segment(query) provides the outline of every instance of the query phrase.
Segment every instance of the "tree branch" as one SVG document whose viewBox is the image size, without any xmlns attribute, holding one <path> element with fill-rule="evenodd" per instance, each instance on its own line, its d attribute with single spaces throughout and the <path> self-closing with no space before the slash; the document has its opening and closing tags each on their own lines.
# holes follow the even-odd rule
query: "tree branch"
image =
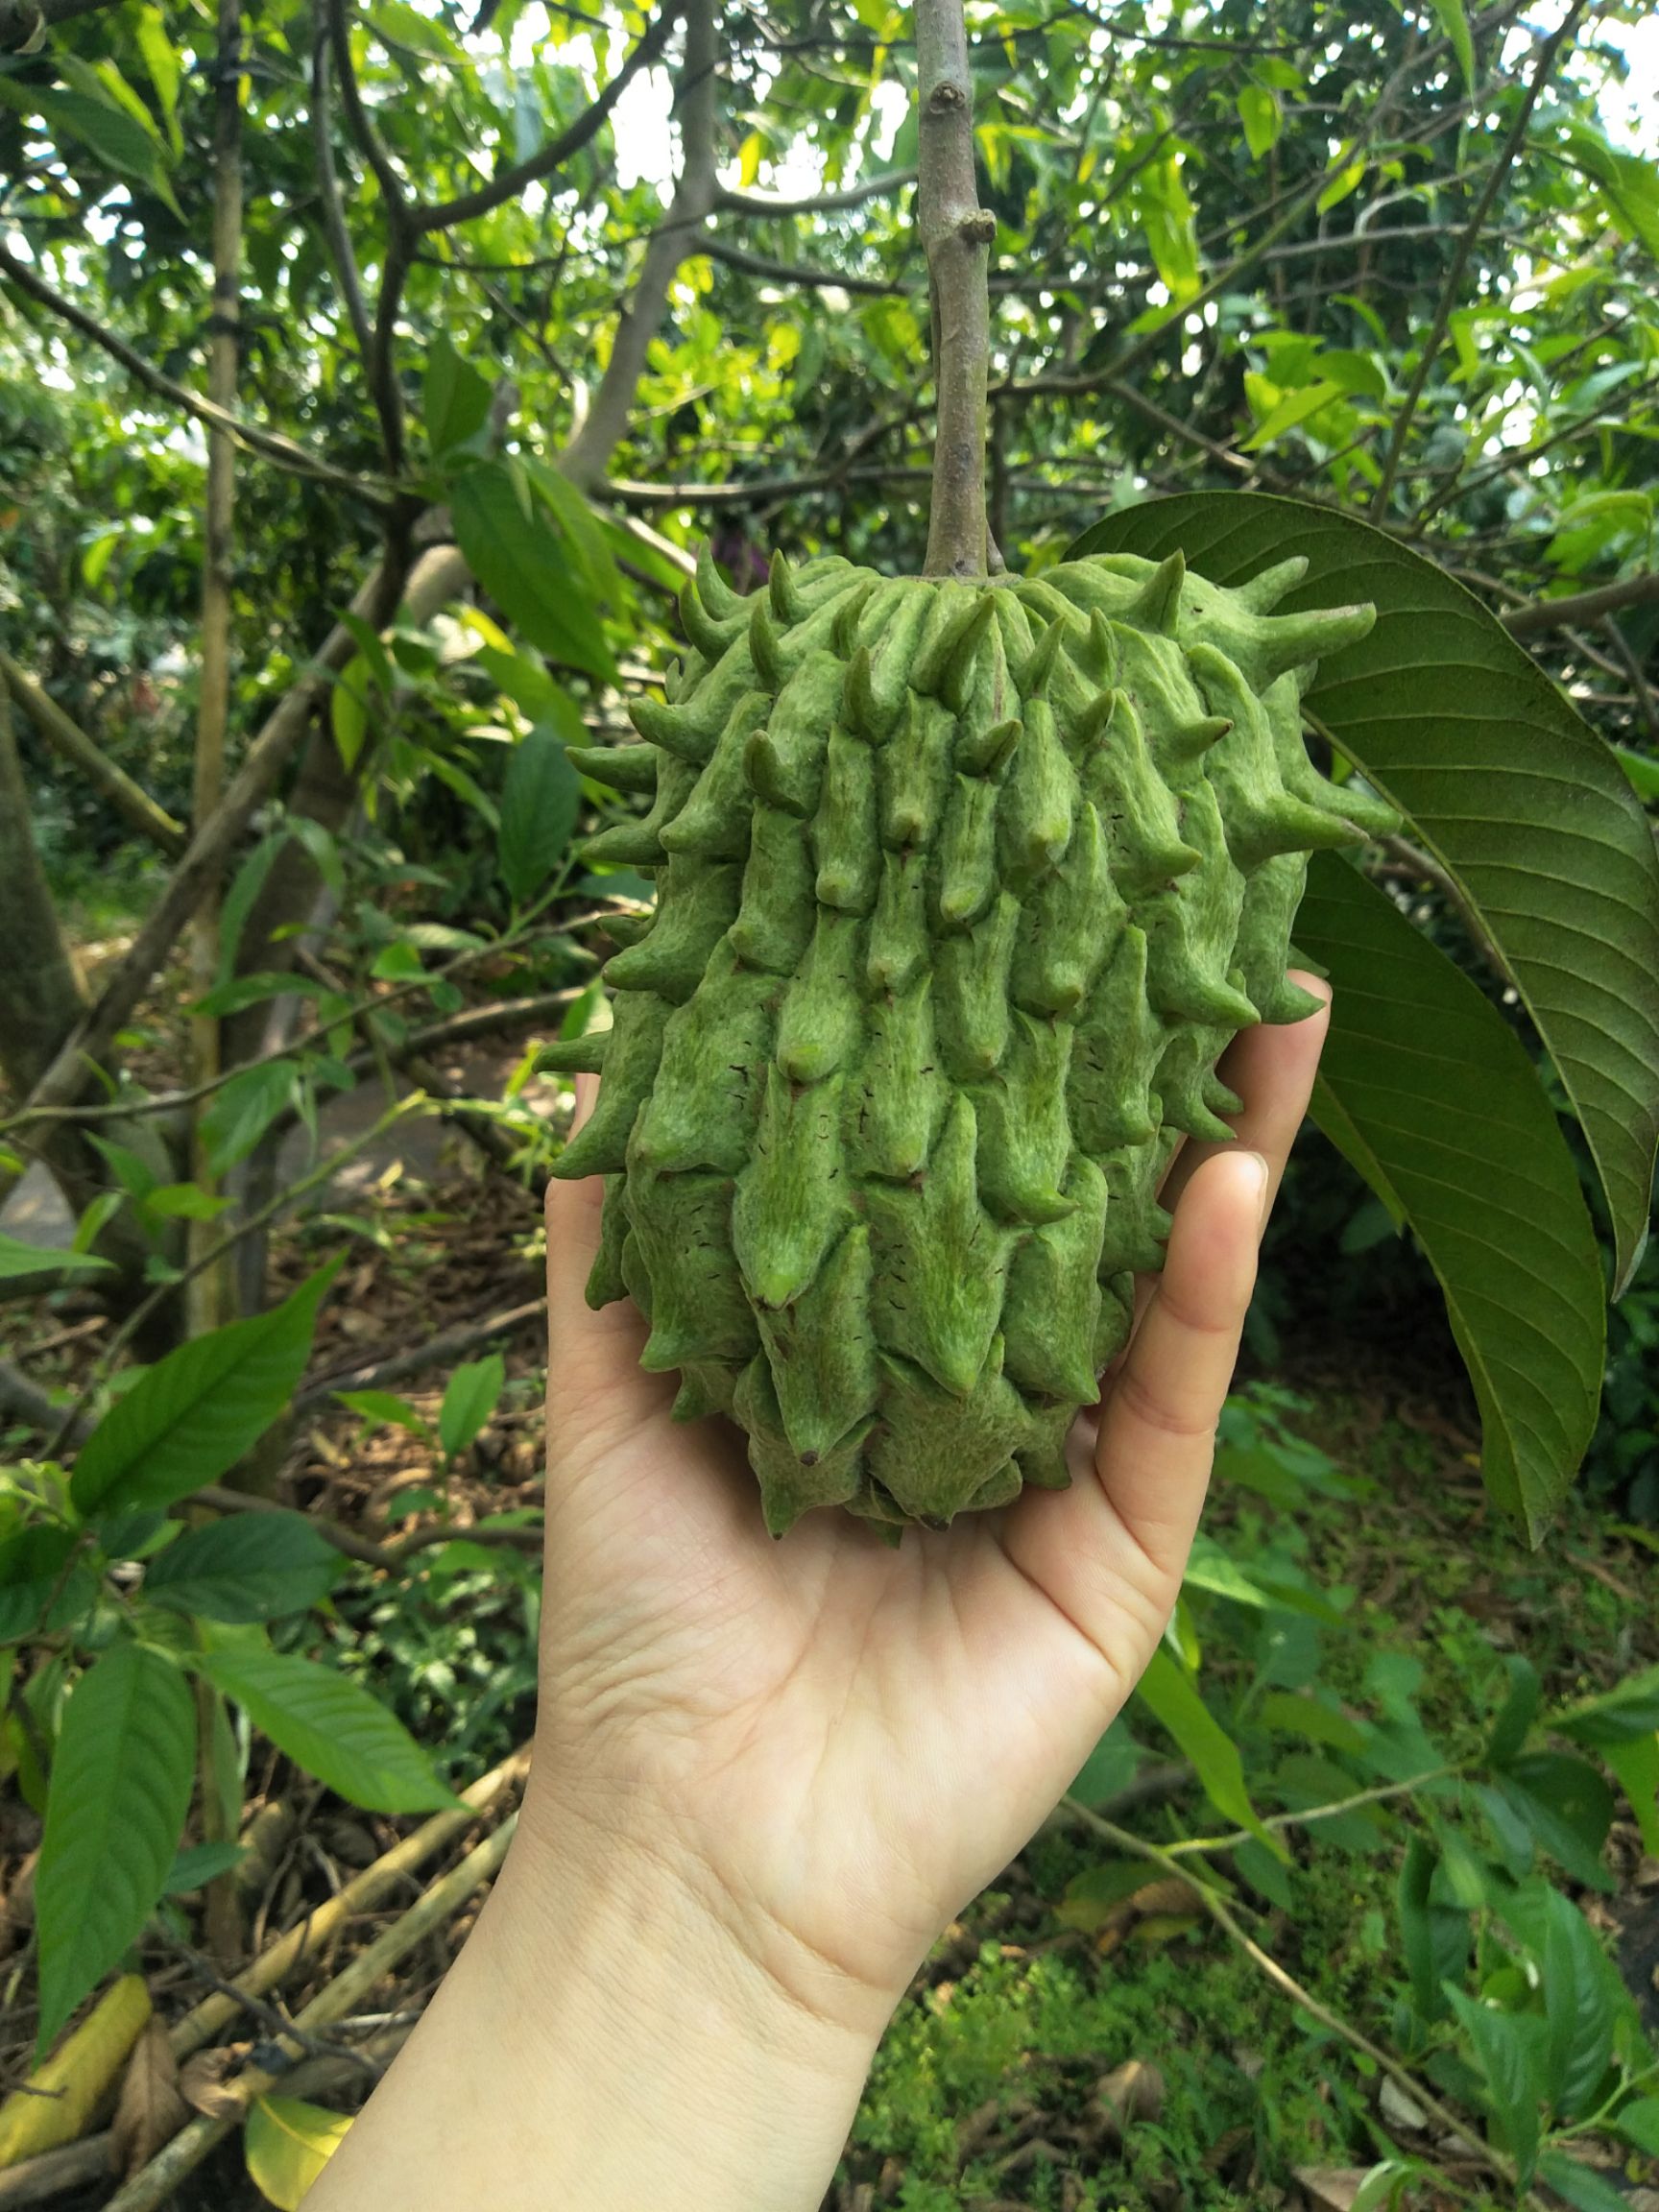
<svg viewBox="0 0 1659 2212">
<path fill-rule="evenodd" d="M 251 745 L 218 809 L 208 822 L 197 826 L 190 847 L 128 950 L 109 973 L 98 999 L 65 1044 L 26 1102 L 26 1111 L 73 1105 L 118 1030 L 126 1025 L 195 908 L 202 882 L 222 866 L 306 733 L 312 714 L 327 697 L 334 678 L 359 649 L 352 631 L 337 624 L 307 670 L 281 699 Z M 422 620 L 462 588 L 468 572 L 457 551 L 443 547 L 424 556 L 410 580 L 408 606 L 412 620 Z M 402 577 L 396 565 L 383 564 L 364 582 L 351 605 L 355 618 L 383 630 L 398 609 Z"/>
<path fill-rule="evenodd" d="M 335 468 L 285 437 L 245 421 L 156 369 L 131 346 L 56 290 L 8 248 L 0 244 L 0 272 L 21 292 L 120 362 L 141 385 L 203 423 L 226 431 L 252 453 L 268 462 L 311 478 L 367 502 L 378 511 L 386 506 L 384 491 Z"/>
<path fill-rule="evenodd" d="M 1472 215 L 1460 236 L 1438 301 L 1434 320 L 1421 349 L 1418 363 L 1395 419 L 1370 511 L 1374 521 L 1386 514 L 1398 477 L 1412 420 L 1450 325 L 1469 262 L 1487 217 L 1524 142 L 1535 107 L 1548 82 L 1560 47 L 1574 36 L 1586 0 L 1576 0 L 1556 31 L 1545 41 L 1516 117 L 1499 152 Z"/>
<path fill-rule="evenodd" d="M 582 491 L 591 492 L 603 481 L 610 460 L 622 440 L 651 343 L 662 320 L 672 278 L 685 259 L 699 249 L 698 235 L 716 200 L 716 131 L 719 46 L 712 0 L 686 0 L 685 52 L 676 93 L 682 146 L 681 173 L 670 207 L 648 244 L 640 274 L 615 331 L 606 370 L 587 416 L 558 462 L 563 473 Z"/>
<path fill-rule="evenodd" d="M 189 837 L 186 830 L 118 767 L 7 653 L 0 651 L 0 680 L 32 722 L 41 738 L 57 753 L 73 763 L 125 819 L 173 859 L 181 855 Z"/>
<path fill-rule="evenodd" d="M 554 174 L 593 139 L 635 77 L 660 58 L 676 16 L 672 3 L 661 10 L 628 55 L 618 72 L 576 120 L 538 153 L 469 193 L 434 205 L 416 204 L 410 211 L 412 226 L 419 234 L 448 228 L 488 212 L 517 196 L 530 185 Z"/>
<path fill-rule="evenodd" d="M 761 219 L 784 219 L 853 208 L 916 181 L 915 169 L 896 169 L 879 174 L 854 186 L 794 199 L 778 198 L 736 190 L 722 189 L 716 197 L 716 210 Z"/>
<path fill-rule="evenodd" d="M 712 233 L 699 239 L 694 251 L 743 272 L 795 287 L 840 289 L 852 294 L 905 297 L 910 287 L 889 280 L 853 276 L 828 269 L 779 260 L 749 251 Z"/>
<path fill-rule="evenodd" d="M 373 341 L 357 265 L 344 211 L 334 162 L 328 114 L 330 34 L 327 24 L 321 24 L 314 39 L 311 83 L 312 122 L 316 147 L 316 166 L 325 234 L 334 260 L 336 273 L 365 374 L 368 371 Z"/>
<path fill-rule="evenodd" d="M 916 0 L 919 143 L 918 220 L 928 267 L 937 413 L 933 481 L 926 571 L 928 575 L 982 579 L 988 567 L 985 471 L 989 350 L 988 266 L 996 217 L 977 204 L 971 79 L 962 0 Z"/>
<path fill-rule="evenodd" d="M 0 0 L 0 52 L 32 52 L 40 44 L 47 30 L 59 23 L 99 11 L 112 4 L 112 0 Z"/>
<path fill-rule="evenodd" d="M 404 453 L 402 397 L 394 356 L 402 291 L 418 237 L 409 200 L 361 95 L 350 49 L 350 0 L 328 0 L 328 26 L 348 128 L 376 179 L 380 189 L 387 234 L 374 325 L 365 360 L 370 392 L 380 425 L 382 447 L 393 477 L 401 474 Z"/>
<path fill-rule="evenodd" d="M 1527 637 L 1593 620 L 1633 605 L 1659 604 L 1659 572 L 1650 572 L 1574 595 L 1542 599 L 1503 611 L 1497 617 L 1514 637 Z"/>
</svg>

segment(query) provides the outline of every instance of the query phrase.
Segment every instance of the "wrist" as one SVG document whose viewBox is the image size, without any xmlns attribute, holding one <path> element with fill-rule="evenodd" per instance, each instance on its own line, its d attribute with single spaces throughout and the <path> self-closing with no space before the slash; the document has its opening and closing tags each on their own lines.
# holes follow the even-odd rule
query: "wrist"
<svg viewBox="0 0 1659 2212">
<path fill-rule="evenodd" d="M 678 1853 L 634 1837 L 613 1837 L 602 1823 L 554 1801 L 546 1781 L 526 1807 L 507 1863 L 475 1930 L 421 2027 L 317 2188 L 317 2212 L 437 2212 L 470 2202 L 515 2212 L 555 2204 L 607 2212 L 817 2212 L 849 2130 L 880 2029 L 823 2016 L 752 1954 Z"/>
</svg>

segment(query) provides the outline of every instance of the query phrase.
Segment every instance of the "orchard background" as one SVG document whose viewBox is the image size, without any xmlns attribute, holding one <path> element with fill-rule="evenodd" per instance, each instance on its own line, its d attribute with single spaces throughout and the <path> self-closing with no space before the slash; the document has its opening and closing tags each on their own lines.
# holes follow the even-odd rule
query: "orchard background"
<svg viewBox="0 0 1659 2212">
<path fill-rule="evenodd" d="M 540 1197 L 571 1101 L 536 1052 L 595 1020 L 608 918 L 637 913 L 651 885 L 583 861 L 581 837 L 629 805 L 565 757 L 615 735 L 679 648 L 677 596 L 705 541 L 736 589 L 762 589 L 773 549 L 915 570 L 926 541 L 932 404 L 907 13 L 888 4 L 606 8 L 0 0 L 0 1863 L 1 2089 L 59 2045 L 58 2072 L 0 2110 L 0 2204 L 293 2204 L 453 1955 L 508 1839 L 533 1701 L 541 1442 Z M 1167 1650 L 1048 1825 L 938 1950 L 886 2042 L 831 2200 L 836 2209 L 1659 2205 L 1659 1258 L 1616 1245 L 1587 1150 L 1572 1134 L 1616 1303 L 1586 1471 L 1536 1551 L 1481 1491 L 1479 1421 L 1422 1243 L 1310 1132 L 1275 1219 L 1209 1519 Z M 990 522 L 1009 565 L 1036 571 L 1101 518 L 1167 493 L 1268 493 L 1368 521 L 1472 590 L 1659 804 L 1659 24 L 1639 5 L 1028 4 L 971 8 L 981 198 L 991 210 Z M 1565 1109 L 1491 919 L 1407 833 L 1366 849 L 1364 869 L 1508 1022 Z"/>
</svg>

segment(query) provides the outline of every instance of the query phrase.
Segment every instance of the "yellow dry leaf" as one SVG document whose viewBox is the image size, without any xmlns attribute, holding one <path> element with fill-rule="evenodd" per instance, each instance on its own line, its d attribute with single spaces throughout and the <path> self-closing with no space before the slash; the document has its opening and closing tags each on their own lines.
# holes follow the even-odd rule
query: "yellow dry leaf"
<svg viewBox="0 0 1659 2212">
<path fill-rule="evenodd" d="M 244 2144 L 247 2172 L 263 2196 L 281 2212 L 295 2212 L 352 2124 L 350 2118 L 298 2100 L 269 2096 L 258 2099 L 248 2116 Z"/>
<path fill-rule="evenodd" d="M 110 2087 L 151 2013 L 151 2000 L 142 1977 L 128 1974 L 115 1983 L 82 2024 L 22 2087 L 0 2104 L 0 2169 L 77 2140 L 84 2132 L 101 2099 Z"/>
</svg>

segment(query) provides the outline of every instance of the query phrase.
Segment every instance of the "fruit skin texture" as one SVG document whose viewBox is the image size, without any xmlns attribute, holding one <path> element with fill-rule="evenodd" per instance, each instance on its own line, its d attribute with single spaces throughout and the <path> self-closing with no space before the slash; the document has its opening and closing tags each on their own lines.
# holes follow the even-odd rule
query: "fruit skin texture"
<svg viewBox="0 0 1659 2212">
<path fill-rule="evenodd" d="M 1380 801 L 1319 776 L 1303 747 L 1299 698 L 1317 660 L 1370 629 L 1371 608 L 1274 614 L 1306 565 L 1294 561 L 1236 590 L 1187 574 L 1179 553 L 1162 564 L 1110 555 L 982 584 L 878 577 L 834 558 L 774 567 L 768 591 L 740 600 L 706 558 L 682 605 L 691 654 L 633 718 L 645 745 L 575 758 L 614 788 L 653 793 L 649 814 L 602 833 L 589 854 L 655 872 L 660 899 L 650 926 L 608 962 L 614 1026 L 546 1054 L 544 1064 L 603 1069 L 599 1106 L 553 1172 L 608 1177 L 602 1249 L 588 1288 L 593 1306 L 631 1294 L 651 1327 L 642 1364 L 682 1374 L 676 1417 L 724 1412 L 742 1426 L 775 1535 L 809 1507 L 838 1505 L 894 1527 L 1008 1503 L 1025 1483 L 1065 1484 L 1064 1435 L 1129 1331 L 1134 1272 L 1158 1266 L 1169 1221 L 1155 1194 L 1179 1138 L 1223 1140 L 1238 1103 L 1214 1072 L 1219 1052 L 1243 1026 L 1302 1019 L 1315 1005 L 1284 974 L 1309 854 L 1394 826 Z"/>
</svg>

